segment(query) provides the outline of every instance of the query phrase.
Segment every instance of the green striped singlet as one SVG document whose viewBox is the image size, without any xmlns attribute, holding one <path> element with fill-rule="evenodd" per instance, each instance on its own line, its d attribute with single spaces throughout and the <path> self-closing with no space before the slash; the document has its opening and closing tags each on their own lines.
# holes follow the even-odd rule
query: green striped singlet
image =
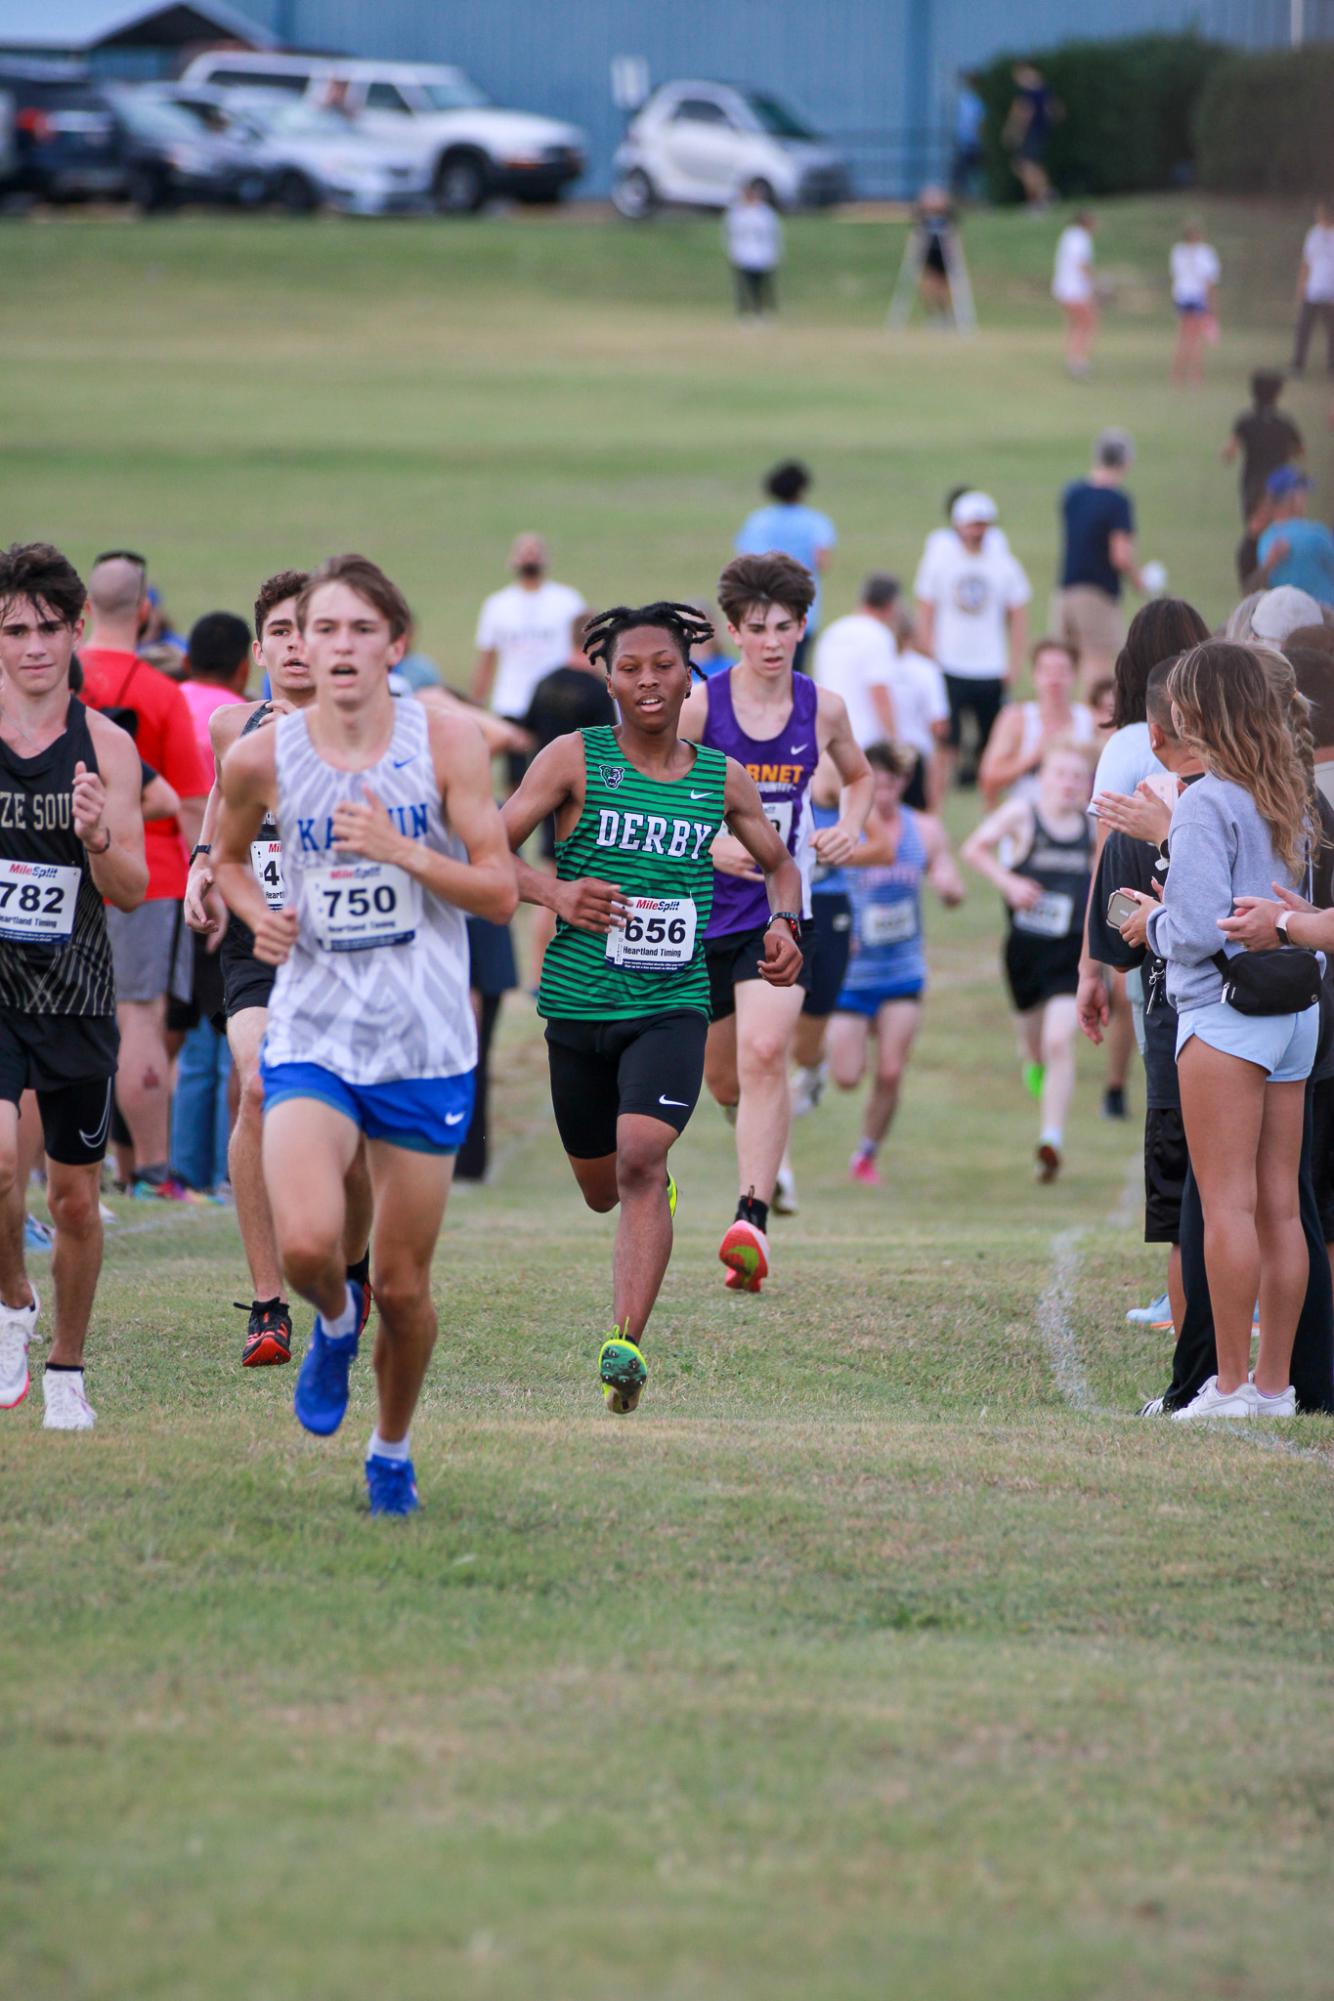
<svg viewBox="0 0 1334 2001">
<path fill-rule="evenodd" d="M 726 758 L 720 750 L 699 746 L 693 769 L 679 780 L 661 783 L 644 777 L 626 758 L 610 726 L 582 729 L 586 776 L 585 803 L 577 824 L 555 849 L 560 881 L 589 877 L 618 884 L 629 899 L 639 899 L 623 932 L 610 934 L 615 958 L 608 958 L 609 938 L 572 927 L 561 918 L 544 960 L 537 1009 L 544 1017 L 590 1020 L 632 1019 L 680 1008 L 709 1014 L 709 986 L 702 942 L 712 906 L 714 878 L 709 849 L 723 822 Z"/>
</svg>

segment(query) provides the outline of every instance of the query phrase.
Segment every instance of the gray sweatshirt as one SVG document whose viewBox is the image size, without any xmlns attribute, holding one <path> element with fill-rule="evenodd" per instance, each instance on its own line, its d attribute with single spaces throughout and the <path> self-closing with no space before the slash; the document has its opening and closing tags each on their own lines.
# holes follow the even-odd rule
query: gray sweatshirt
<svg viewBox="0 0 1334 2001">
<path fill-rule="evenodd" d="M 1299 880 L 1275 851 L 1270 831 L 1246 789 L 1210 773 L 1184 790 L 1175 806 L 1169 837 L 1169 868 L 1162 906 L 1150 913 L 1147 926 L 1150 946 L 1167 964 L 1167 995 L 1180 1013 L 1216 1002 L 1222 997 L 1223 978 L 1211 959 L 1221 948 L 1229 957 L 1242 948 L 1224 938 L 1217 928 L 1219 919 L 1231 914 L 1235 898 L 1246 895 L 1272 898 L 1274 883 L 1296 888 Z"/>
</svg>

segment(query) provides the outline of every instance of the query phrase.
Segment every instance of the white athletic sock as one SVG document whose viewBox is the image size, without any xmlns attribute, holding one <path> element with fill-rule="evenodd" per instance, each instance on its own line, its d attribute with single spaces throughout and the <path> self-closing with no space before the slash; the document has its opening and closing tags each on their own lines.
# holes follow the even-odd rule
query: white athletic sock
<svg viewBox="0 0 1334 2001">
<path fill-rule="evenodd" d="M 1040 1137 L 1040 1144 L 1046 1146 L 1048 1145 L 1059 1151 L 1063 1141 L 1063 1129 L 1054 1127 L 1047 1127 L 1042 1130 Z"/>
<path fill-rule="evenodd" d="M 344 1338 L 356 1333 L 358 1314 L 350 1283 L 345 1288 L 345 1300 L 343 1310 L 337 1318 L 332 1320 L 321 1317 L 326 1336 L 333 1339 Z"/>
<path fill-rule="evenodd" d="M 410 1457 L 410 1437 L 405 1436 L 402 1441 L 390 1442 L 383 1439 L 377 1430 L 373 1430 L 368 1443 L 366 1458 L 375 1457 L 393 1461 L 407 1461 Z"/>
<path fill-rule="evenodd" d="M 880 1142 L 863 1136 L 857 1141 L 856 1152 L 857 1157 L 870 1159 L 876 1156 Z"/>
</svg>

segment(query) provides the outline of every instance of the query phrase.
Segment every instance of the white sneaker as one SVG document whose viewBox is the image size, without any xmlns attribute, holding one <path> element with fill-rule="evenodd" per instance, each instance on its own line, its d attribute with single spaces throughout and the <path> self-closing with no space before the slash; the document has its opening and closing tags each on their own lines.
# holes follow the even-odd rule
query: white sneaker
<svg viewBox="0 0 1334 2001">
<path fill-rule="evenodd" d="M 31 1303 L 27 1308 L 13 1309 L 0 1305 L 0 1409 L 14 1408 L 23 1400 L 30 1386 L 27 1351 L 34 1334 L 39 1310 L 39 1301 L 34 1291 Z"/>
<path fill-rule="evenodd" d="M 1161 1395 L 1145 1402 L 1139 1410 L 1138 1415 L 1143 1418 L 1161 1415 L 1165 1413 L 1165 1396 Z"/>
<path fill-rule="evenodd" d="M 805 1116 L 816 1109 L 822 1097 L 827 1079 L 828 1066 L 824 1063 L 814 1066 L 797 1066 L 793 1073 L 791 1091 L 791 1107 L 794 1118 Z"/>
<path fill-rule="evenodd" d="M 1220 1392 L 1216 1375 L 1208 1379 L 1190 1404 L 1172 1413 L 1173 1421 L 1190 1422 L 1219 1418 L 1228 1419 L 1252 1420 L 1258 1415 L 1256 1392 L 1252 1383 L 1247 1381 L 1228 1394 Z"/>
<path fill-rule="evenodd" d="M 1271 1397 L 1255 1390 L 1253 1374 L 1250 1379 L 1251 1386 L 1255 1391 L 1255 1416 L 1263 1418 L 1283 1418 L 1296 1416 L 1295 1390 L 1290 1384 L 1278 1395 Z"/>
<path fill-rule="evenodd" d="M 86 1397 L 83 1385 L 83 1370 L 53 1370 L 43 1370 L 42 1382 L 45 1410 L 43 1425 L 45 1429 L 82 1430 L 92 1429 L 96 1421 L 94 1412 Z"/>
<path fill-rule="evenodd" d="M 799 1204 L 794 1172 L 786 1162 L 778 1170 L 772 1207 L 775 1215 L 792 1216 L 799 1213 Z"/>
<path fill-rule="evenodd" d="M 1133 1324 L 1155 1324 L 1171 1318 L 1170 1300 L 1167 1294 L 1163 1293 L 1145 1306 L 1132 1308 L 1127 1311 L 1125 1317 L 1127 1322 Z"/>
</svg>

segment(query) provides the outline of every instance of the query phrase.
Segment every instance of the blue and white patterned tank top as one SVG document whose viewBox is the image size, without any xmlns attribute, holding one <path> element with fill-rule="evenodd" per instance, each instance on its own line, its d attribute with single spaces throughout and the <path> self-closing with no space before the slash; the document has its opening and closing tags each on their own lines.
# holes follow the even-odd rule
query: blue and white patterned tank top
<svg viewBox="0 0 1334 2001">
<path fill-rule="evenodd" d="M 928 860 L 914 811 L 902 805 L 899 809 L 900 832 L 893 864 L 847 869 L 853 916 L 853 946 L 844 980 L 844 989 L 855 992 L 894 990 L 915 991 L 924 986 L 927 972 L 921 926 L 921 886 Z"/>
</svg>

